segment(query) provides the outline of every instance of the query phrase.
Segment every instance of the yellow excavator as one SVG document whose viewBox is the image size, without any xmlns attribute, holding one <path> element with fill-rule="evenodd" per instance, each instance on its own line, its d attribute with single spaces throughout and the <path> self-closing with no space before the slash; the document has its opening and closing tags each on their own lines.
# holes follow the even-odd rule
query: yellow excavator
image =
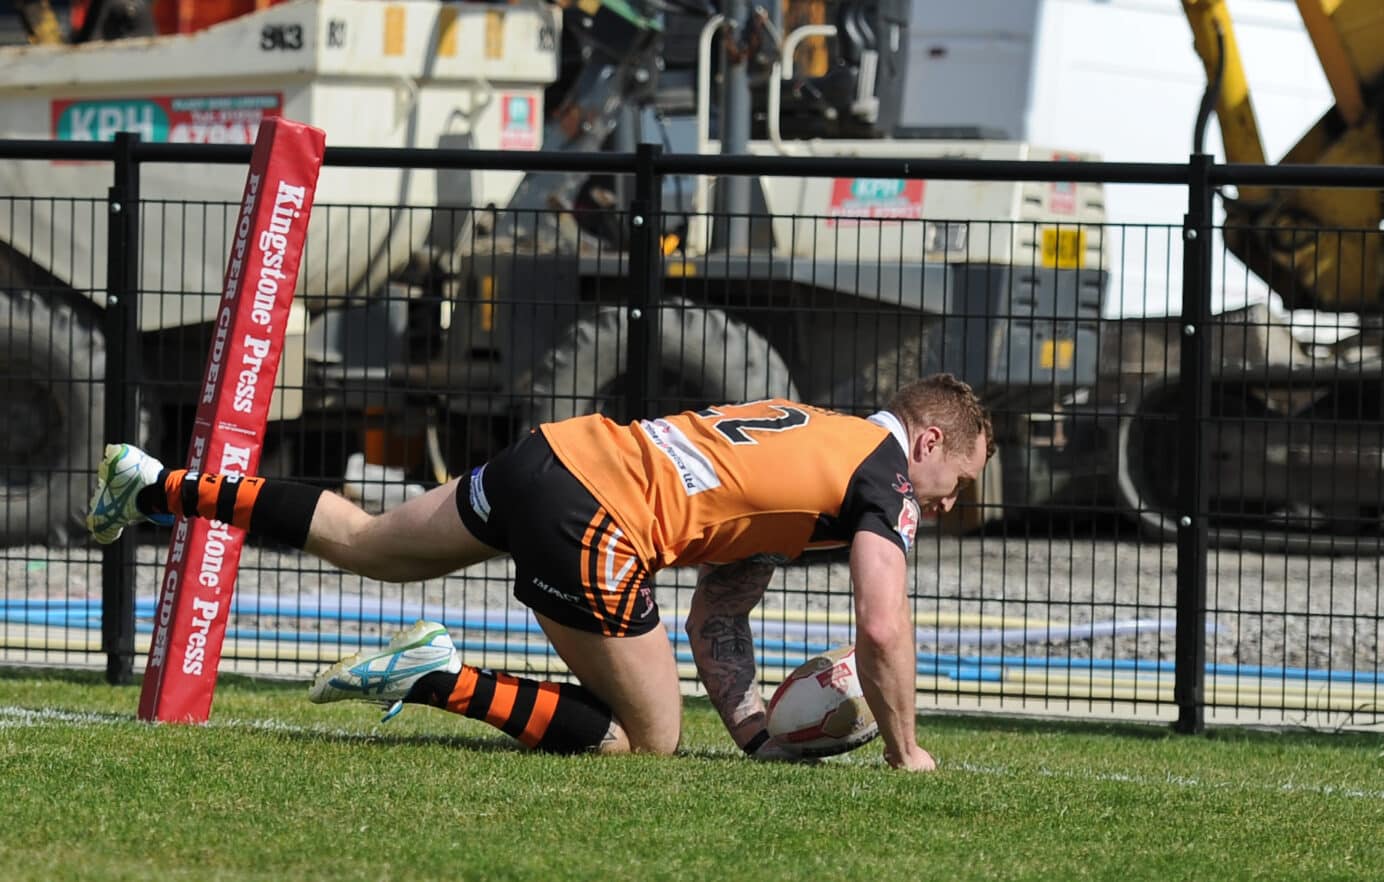
<svg viewBox="0 0 1384 882">
<path fill-rule="evenodd" d="M 1384 212 L 1380 191 L 1366 189 L 1242 188 L 1235 199 L 1226 199 L 1225 246 L 1279 293 L 1287 307 L 1377 314 L 1384 305 L 1384 240 L 1379 231 Z M 1281 160 L 1281 164 L 1352 165 L 1384 165 L 1384 3 L 1379 0 L 1295 0 L 1336 102 Z M 1219 68 L 1221 84 L 1216 107 L 1227 162 L 1263 164 L 1266 159 L 1226 0 L 1183 0 L 1182 4 L 1193 33 L 1195 48 L 1213 81 Z"/>
<path fill-rule="evenodd" d="M 35 45 L 56 45 L 64 42 L 62 28 L 58 19 L 47 0 L 21 0 L 17 4 L 17 10 L 22 25 L 30 42 Z"/>
<path fill-rule="evenodd" d="M 65 32 L 62 24 L 48 0 L 17 0 L 15 7 L 29 42 L 34 45 L 47 46 L 84 43 L 94 40 L 111 40 L 142 36 L 151 36 L 155 34 L 154 0 L 91 0 L 85 3 L 80 27 L 75 27 L 69 32 Z"/>
<path fill-rule="evenodd" d="M 1225 212 L 1223 245 L 1280 295 L 1287 309 L 1313 311 L 1313 339 L 1307 344 L 1278 312 L 1262 304 L 1222 314 L 1213 325 L 1208 470 L 1213 542 L 1339 551 L 1354 547 L 1351 535 L 1376 546 L 1384 535 L 1384 226 L 1384 194 L 1375 189 L 1248 187 L 1220 194 Z M 1286 165 L 1384 166 L 1384 0 L 1295 0 L 1336 102 L 1279 162 Z M 1179 380 L 1166 369 L 1178 363 L 1177 334 L 1125 334 L 1144 354 L 1121 357 L 1121 372 L 1141 374 L 1138 406 L 1120 421 L 1115 468 L 1119 500 L 1151 535 L 1168 541 L 1177 535 L 1178 495 L 1168 451 L 1181 450 Z M 1195 135 L 1199 144 L 1213 96 L 1227 162 L 1264 165 L 1266 159 L 1226 0 L 1181 0 L 1210 84 Z"/>
</svg>

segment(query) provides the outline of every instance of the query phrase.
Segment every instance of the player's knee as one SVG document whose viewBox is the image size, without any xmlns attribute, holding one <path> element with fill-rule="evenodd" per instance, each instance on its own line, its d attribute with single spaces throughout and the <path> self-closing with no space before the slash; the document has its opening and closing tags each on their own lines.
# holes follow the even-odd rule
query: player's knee
<svg viewBox="0 0 1384 882">
<path fill-rule="evenodd" d="M 656 732 L 630 738 L 630 748 L 632 752 L 660 755 L 671 755 L 677 752 L 680 740 L 678 733 Z"/>
<path fill-rule="evenodd" d="M 680 723 L 680 713 L 674 711 L 669 718 L 662 719 L 639 726 L 622 726 L 632 752 L 662 755 L 670 755 L 676 753 L 680 743 L 681 728 Z"/>
</svg>

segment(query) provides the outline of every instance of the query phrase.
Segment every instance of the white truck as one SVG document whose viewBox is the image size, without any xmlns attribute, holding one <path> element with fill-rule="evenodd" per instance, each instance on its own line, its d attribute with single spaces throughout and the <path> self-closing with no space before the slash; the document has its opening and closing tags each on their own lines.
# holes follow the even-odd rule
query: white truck
<svg viewBox="0 0 1384 882">
<path fill-rule="evenodd" d="M 0 47 L 0 138 L 107 141 L 118 131 L 134 131 L 146 142 L 252 144 L 260 119 L 281 114 L 325 129 L 332 145 L 538 149 L 544 88 L 557 76 L 558 11 L 553 7 L 323 0 L 277 6 L 191 34 L 66 46 Z M 61 536 L 75 523 L 100 441 L 105 361 L 129 355 L 109 350 L 101 329 L 106 287 L 105 194 L 113 179 L 110 163 L 0 161 L 0 375 L 7 386 L 4 453 L 0 472 L 0 543 Z M 312 313 L 383 289 L 436 234 L 397 206 L 445 204 L 445 171 L 323 168 L 275 400 L 275 420 L 302 416 L 305 355 Z M 216 307 L 234 209 L 245 181 L 242 170 L 223 165 L 154 164 L 142 167 L 141 327 L 146 380 L 170 368 L 195 385 L 206 350 L 198 336 L 171 339 L 167 329 L 204 327 Z M 511 172 L 473 172 L 465 181 L 476 204 L 506 203 L 522 176 Z"/>
<path fill-rule="evenodd" d="M 715 187 L 701 180 L 665 212 L 689 219 L 663 263 L 663 401 L 702 401 L 781 393 L 839 407 L 867 407 L 922 369 L 952 369 L 1008 405 L 1028 438 L 1028 415 L 1052 413 L 1052 395 L 1094 374 L 1106 259 L 1102 248 L 1103 192 L 1098 185 L 774 177 L 756 183 L 755 207 L 769 215 L 750 254 L 723 254 L 704 221 Z M 515 204 L 567 207 L 539 176 L 503 171 L 326 167 L 322 172 L 272 419 L 359 429 L 367 416 L 408 437 L 428 435 L 433 475 L 527 423 L 600 407 L 624 375 L 623 258 L 584 230 L 570 247 L 498 237 L 499 219 Z M 585 150 L 622 93 L 616 89 L 564 97 L 555 114 L 545 110 L 545 89 L 561 77 L 564 13 L 550 5 L 295 0 L 193 33 L 68 47 L 0 47 L 0 138 L 104 140 L 123 129 L 150 141 L 249 143 L 261 118 L 278 113 L 325 129 L 331 146 Z M 0 381 L 7 385 L 5 446 L 0 449 L 0 544 L 64 538 L 80 514 L 100 441 L 104 364 L 118 354 L 103 340 L 106 193 L 110 164 L 0 160 Z M 230 166 L 146 164 L 141 170 L 141 379 L 151 415 L 175 415 L 196 386 L 243 175 Z M 786 40 L 769 88 L 774 123 L 748 147 L 757 154 L 1072 159 L 1090 155 L 986 138 L 797 138 L 777 126 L 779 77 L 787 86 L 795 54 Z M 610 0 L 566 10 L 568 32 L 584 50 L 574 93 L 616 73 L 638 82 L 655 72 L 658 45 L 609 38 L 660 32 L 658 17 Z M 585 138 L 555 139 L 571 107 L 595 109 Z M 717 150 L 705 110 L 686 149 Z M 907 55 L 896 33 L 868 51 Z M 710 27 L 703 34 L 700 71 L 710 69 Z M 457 419 L 487 426 L 482 431 L 447 432 Z M 409 348 L 420 336 L 432 341 L 421 354 Z"/>
</svg>

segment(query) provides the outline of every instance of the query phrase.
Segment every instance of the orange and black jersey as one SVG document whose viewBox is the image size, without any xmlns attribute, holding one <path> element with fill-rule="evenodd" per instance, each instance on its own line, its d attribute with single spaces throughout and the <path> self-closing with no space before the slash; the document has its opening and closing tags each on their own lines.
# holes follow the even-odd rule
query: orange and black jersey
<svg viewBox="0 0 1384 882">
<path fill-rule="evenodd" d="M 911 546 L 920 512 L 907 477 L 906 435 L 898 419 L 884 411 L 865 420 L 779 398 L 745 404 L 720 406 L 622 426 L 598 414 L 544 425 L 541 429 L 559 460 L 600 502 L 650 567 L 732 562 L 763 554 L 781 560 L 796 558 L 804 549 L 842 546 L 862 529 L 888 538 L 905 551 Z"/>
</svg>

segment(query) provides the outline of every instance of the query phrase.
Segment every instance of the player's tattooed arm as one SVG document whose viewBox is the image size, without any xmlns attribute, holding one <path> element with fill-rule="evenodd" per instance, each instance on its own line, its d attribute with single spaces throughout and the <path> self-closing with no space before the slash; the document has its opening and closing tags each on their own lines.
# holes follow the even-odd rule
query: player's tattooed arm
<svg viewBox="0 0 1384 882">
<path fill-rule="evenodd" d="M 761 599 L 774 571 L 774 564 L 755 560 L 749 560 L 722 566 L 702 568 L 685 625 L 696 667 L 710 699 L 737 745 L 743 748 L 764 730 L 766 712 L 757 684 L 753 641 L 748 615 Z"/>
</svg>

